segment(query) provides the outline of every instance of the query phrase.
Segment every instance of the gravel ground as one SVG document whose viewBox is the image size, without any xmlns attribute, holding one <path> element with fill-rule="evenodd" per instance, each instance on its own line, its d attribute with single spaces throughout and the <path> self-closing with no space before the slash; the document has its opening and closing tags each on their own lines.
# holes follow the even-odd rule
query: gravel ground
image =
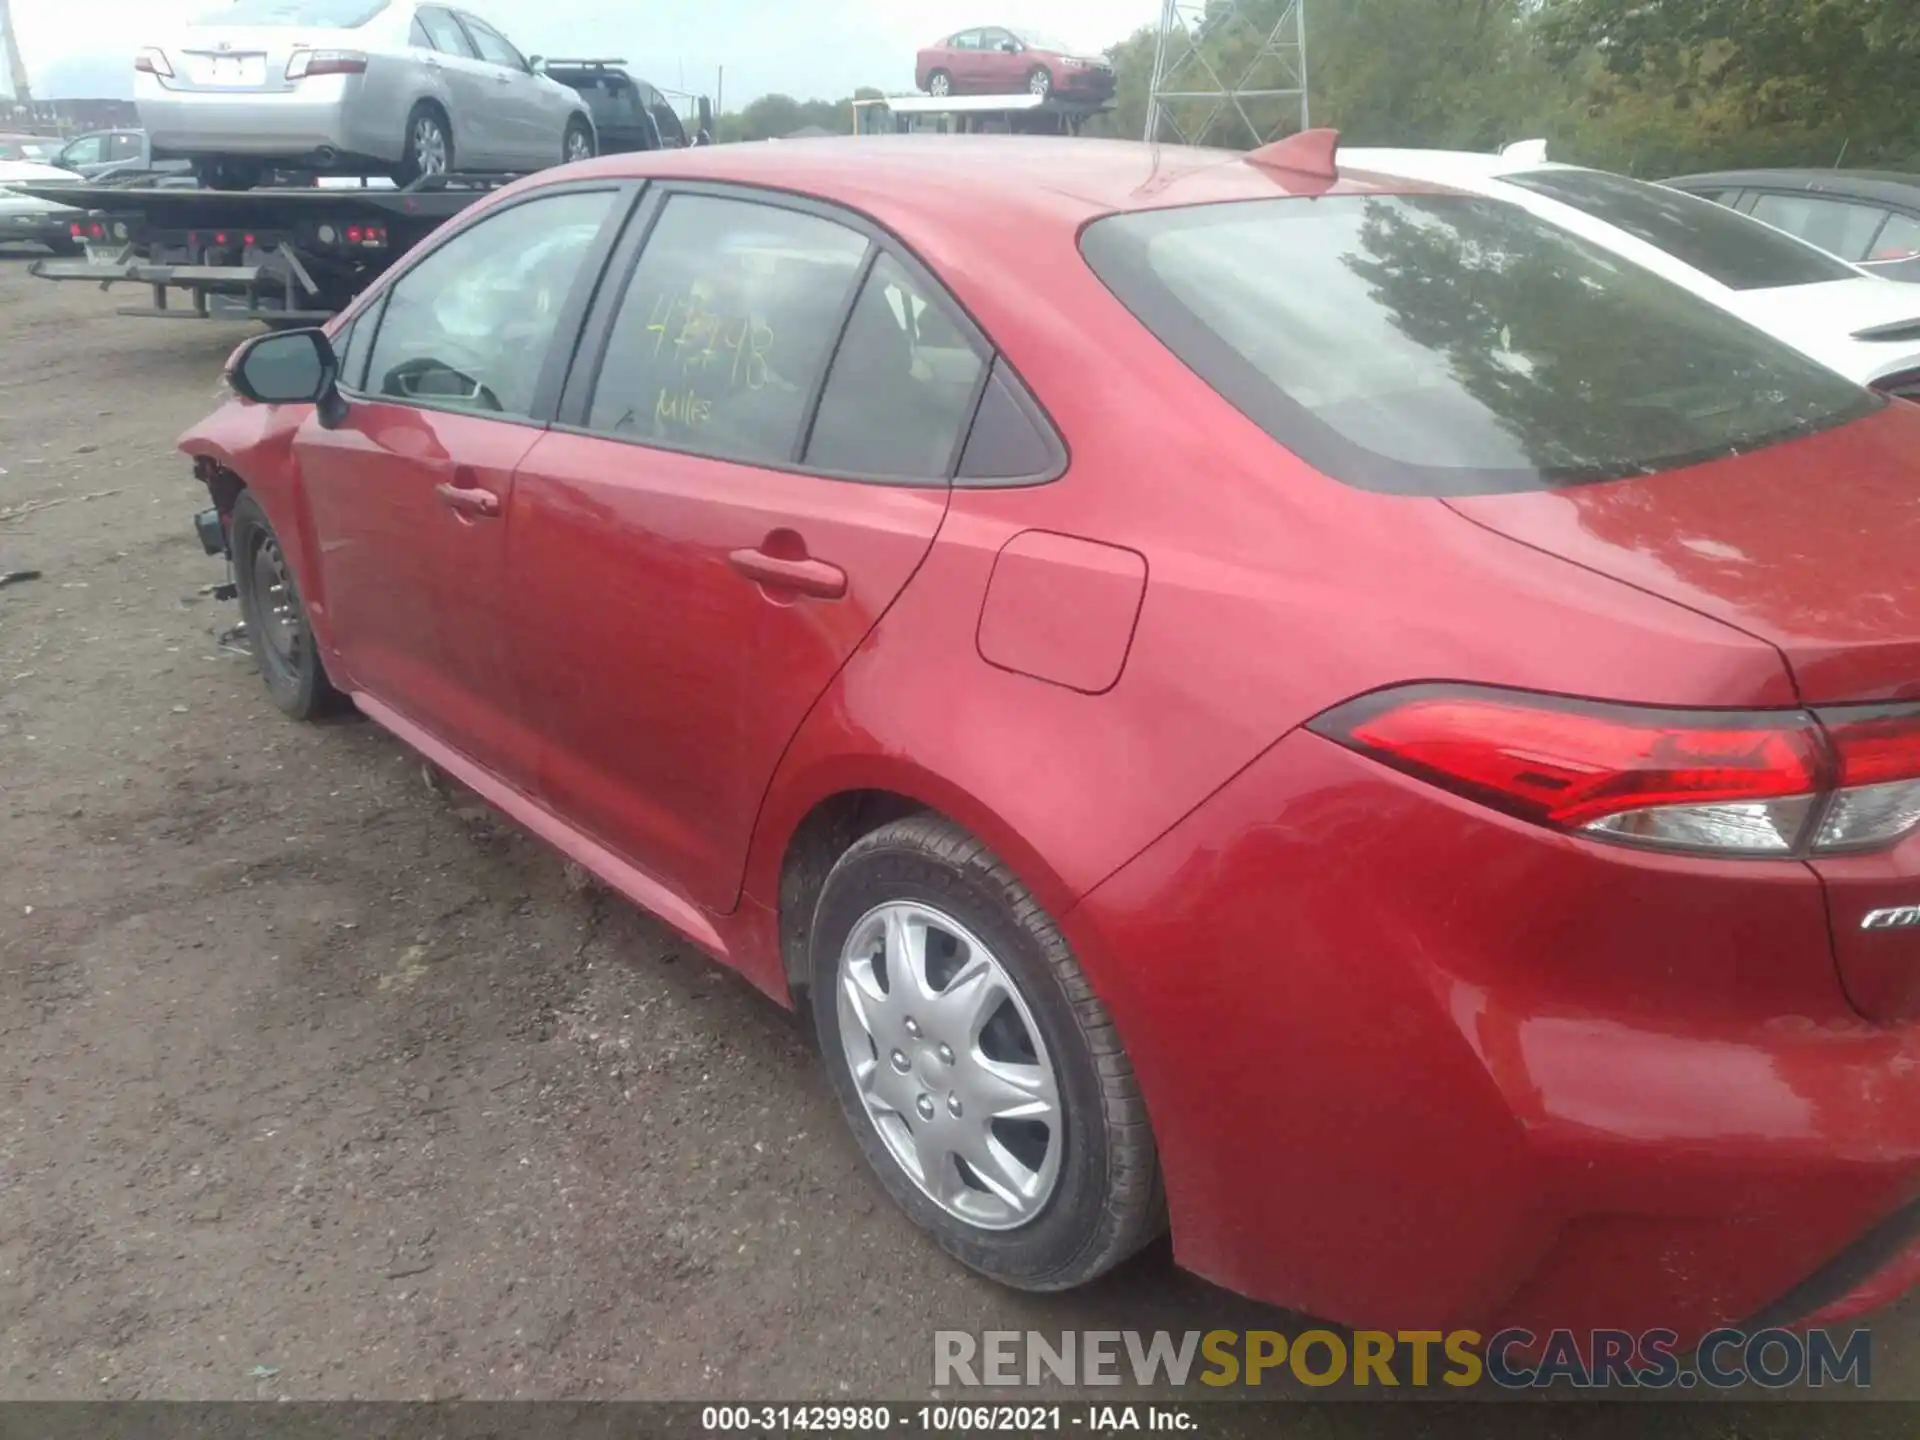
<svg viewBox="0 0 1920 1440">
<path fill-rule="evenodd" d="M 872 1184 L 790 1017 L 642 915 L 586 885 L 475 802 L 435 792 L 402 746 L 364 721 L 297 727 L 274 712 L 245 658 L 219 641 L 235 611 L 203 594 L 220 577 L 187 523 L 205 497 L 171 442 L 218 400 L 221 359 L 250 329 L 115 317 L 140 295 L 34 282 L 21 255 L 0 254 L 0 570 L 42 570 L 0 597 L 0 1398 L 905 1398 L 930 1395 L 934 1330 L 1297 1328 L 1302 1322 L 1180 1275 L 1162 1245 L 1099 1286 L 1066 1297 L 1018 1297 L 964 1273 L 918 1237 Z M 1876 1392 L 1920 1397 L 1920 1313 L 1910 1304 L 1877 1323 Z"/>
</svg>

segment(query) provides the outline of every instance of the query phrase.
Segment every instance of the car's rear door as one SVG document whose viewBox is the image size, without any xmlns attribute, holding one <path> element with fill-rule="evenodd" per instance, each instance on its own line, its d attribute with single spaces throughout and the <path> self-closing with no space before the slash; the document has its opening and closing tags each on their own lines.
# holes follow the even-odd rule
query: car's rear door
<svg viewBox="0 0 1920 1440">
<path fill-rule="evenodd" d="M 491 66 L 486 65 L 450 9 L 423 5 L 416 13 L 417 25 L 429 47 L 422 52 L 422 63 L 436 76 L 450 98 L 455 166 L 468 170 L 484 170 L 512 164 L 510 139 L 504 121 L 494 103 L 496 87 Z"/>
<path fill-rule="evenodd" d="M 593 281 L 604 264 L 633 188 L 610 183 L 542 190 L 481 216 L 412 265 L 368 312 L 356 318 L 341 381 L 348 400 L 345 417 L 331 427 L 309 416 L 293 442 L 302 495 L 315 538 L 320 584 L 317 598 L 342 678 L 353 687 L 515 785 L 531 788 L 536 754 L 513 685 L 506 634 L 513 602 L 507 579 L 508 517 L 515 468 L 540 437 L 554 406 Z"/>
<path fill-rule="evenodd" d="M 523 460 L 513 490 L 511 575 L 520 691 L 545 742 L 541 790 L 552 808 L 702 908 L 727 911 L 736 901 L 755 815 L 781 755 L 807 713 L 921 564 L 946 513 L 955 456 L 984 384 L 985 346 L 931 280 L 853 217 L 768 192 L 690 186 L 655 194 L 649 232 L 625 242 L 587 330 L 557 424 Z"/>
</svg>

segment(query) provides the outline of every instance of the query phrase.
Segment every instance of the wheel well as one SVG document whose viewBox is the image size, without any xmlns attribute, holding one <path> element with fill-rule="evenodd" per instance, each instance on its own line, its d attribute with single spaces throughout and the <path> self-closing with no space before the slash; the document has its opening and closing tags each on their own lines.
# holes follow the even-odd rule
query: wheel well
<svg viewBox="0 0 1920 1440">
<path fill-rule="evenodd" d="M 410 146 L 412 142 L 412 116 L 423 110 L 432 112 L 439 120 L 450 142 L 455 139 L 452 121 L 447 109 L 435 98 L 428 96 L 418 100 L 409 112 L 409 118 L 405 143 Z"/>
<path fill-rule="evenodd" d="M 805 996 L 808 988 L 808 934 L 813 914 L 827 877 L 837 861 L 856 841 L 893 821 L 928 809 L 923 803 L 890 791 L 866 790 L 837 794 L 818 803 L 796 827 L 783 856 L 779 887 L 780 944 L 788 986 L 799 1012 L 806 1014 Z"/>
<path fill-rule="evenodd" d="M 214 505 L 222 516 L 230 515 L 240 495 L 247 487 L 242 478 L 210 457 L 203 457 L 196 461 L 195 473 L 207 486 Z"/>
</svg>

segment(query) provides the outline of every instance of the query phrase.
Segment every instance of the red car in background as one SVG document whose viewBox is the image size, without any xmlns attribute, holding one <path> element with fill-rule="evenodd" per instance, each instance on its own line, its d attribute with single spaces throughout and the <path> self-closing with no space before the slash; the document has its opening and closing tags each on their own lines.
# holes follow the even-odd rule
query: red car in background
<svg viewBox="0 0 1920 1440">
<path fill-rule="evenodd" d="M 915 80 L 920 89 L 937 97 L 974 94 L 1026 94 L 1099 103 L 1111 99 L 1115 92 L 1115 72 L 1106 57 L 1079 53 L 1067 45 L 1031 31 L 989 26 L 962 31 L 918 53 Z"/>
<path fill-rule="evenodd" d="M 1179 1263 L 1236 1290 L 1354 1326 L 1671 1329 L 1689 1343 L 1721 1323 L 1834 1320 L 1894 1298 L 1920 1267 L 1920 407 L 1881 399 L 1683 290 L 1507 202 L 1336 168 L 1323 133 L 1247 155 L 1100 141 L 866 140 L 620 155 L 539 173 L 497 192 L 414 251 L 329 328 L 254 339 L 229 362 L 236 398 L 182 438 L 214 500 L 200 533 L 227 556 L 269 695 L 298 719 L 349 701 L 513 818 L 810 1020 L 833 1091 L 878 1182 L 951 1255 L 1008 1285 L 1052 1291 L 1092 1280 L 1170 1227 Z"/>
</svg>

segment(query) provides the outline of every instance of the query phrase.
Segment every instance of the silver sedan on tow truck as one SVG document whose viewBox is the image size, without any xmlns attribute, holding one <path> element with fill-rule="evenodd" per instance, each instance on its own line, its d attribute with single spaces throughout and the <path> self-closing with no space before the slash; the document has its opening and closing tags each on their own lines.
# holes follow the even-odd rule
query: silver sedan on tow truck
<svg viewBox="0 0 1920 1440">
<path fill-rule="evenodd" d="M 250 189 L 271 169 L 392 175 L 403 183 L 436 173 L 528 171 L 591 156 L 597 149 L 592 119 L 580 94 L 547 77 L 490 24 L 463 9 L 415 0 L 232 0 L 203 14 L 170 39 L 138 51 L 134 96 L 155 157 L 191 160 L 204 185 Z"/>
</svg>

